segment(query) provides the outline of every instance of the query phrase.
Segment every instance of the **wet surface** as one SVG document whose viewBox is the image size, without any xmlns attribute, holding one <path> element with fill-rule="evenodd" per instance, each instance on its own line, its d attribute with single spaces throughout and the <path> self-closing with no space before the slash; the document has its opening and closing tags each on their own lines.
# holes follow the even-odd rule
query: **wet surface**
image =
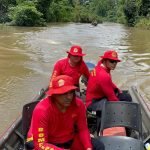
<svg viewBox="0 0 150 150">
<path fill-rule="evenodd" d="M 124 27 L 123 25 L 117 24 L 104 23 L 94 27 L 89 24 L 52 24 L 47 27 L 39 28 L 9 27 L 0 26 L 0 115 L 0 133 L 3 132 L 20 113 L 24 104 L 31 101 L 42 87 L 46 87 L 48 84 L 52 69 L 55 62 L 59 59 L 67 56 L 66 52 L 72 44 L 78 44 L 82 46 L 84 53 L 88 54 L 84 58 L 85 61 L 89 61 L 95 63 L 99 60 L 98 56 L 102 55 L 105 50 L 109 49 L 113 49 L 117 50 L 122 61 L 112 73 L 114 82 L 123 89 L 127 89 L 132 85 L 139 86 L 145 98 L 150 99 L 150 46 L 150 31 Z"/>
</svg>

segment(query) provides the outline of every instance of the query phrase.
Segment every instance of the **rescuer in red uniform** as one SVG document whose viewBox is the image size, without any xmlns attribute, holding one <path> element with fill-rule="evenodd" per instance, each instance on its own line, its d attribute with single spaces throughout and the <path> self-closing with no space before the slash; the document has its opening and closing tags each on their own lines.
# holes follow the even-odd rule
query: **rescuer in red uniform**
<svg viewBox="0 0 150 150">
<path fill-rule="evenodd" d="M 91 74 L 88 81 L 86 96 L 86 106 L 89 108 L 94 106 L 95 107 L 101 107 L 101 103 L 103 103 L 103 100 L 114 101 L 124 100 L 127 101 L 131 101 L 131 97 L 130 95 L 126 93 L 122 93 L 122 92 L 113 82 L 111 76 L 110 71 L 115 69 L 117 64 L 117 63 L 121 61 L 118 57 L 118 55 L 116 51 L 112 50 L 109 50 L 105 52 L 103 56 L 101 56 L 101 59 L 91 73 Z"/>
<path fill-rule="evenodd" d="M 88 129 L 86 119 L 86 113 L 85 106 L 81 100 L 75 96 L 75 90 L 77 87 L 72 83 L 74 83 L 72 77 L 71 77 L 64 75 L 60 75 L 53 79 L 52 82 L 51 86 L 48 91 L 47 93 L 48 97 L 47 97 L 38 103 L 33 112 L 32 121 L 30 129 L 28 133 L 28 139 L 33 139 L 34 143 L 34 149 L 37 150 L 104 150 L 104 146 L 102 142 L 96 141 L 96 139 L 92 139 L 93 146 L 92 147 L 90 135 Z"/>
<path fill-rule="evenodd" d="M 80 46 L 76 45 L 75 45 L 70 48 L 70 51 L 67 51 L 68 55 L 68 57 L 63 59 L 58 60 L 55 64 L 54 67 L 52 75 L 50 81 L 50 85 L 52 80 L 52 79 L 59 75 L 67 75 L 72 77 L 73 79 L 74 86 L 75 85 L 79 87 L 79 79 L 81 75 L 82 75 L 87 78 L 88 81 L 88 79 L 90 74 L 88 69 L 84 61 L 83 60 L 83 56 L 85 55 L 87 55 L 82 53 L 82 48 Z"/>
</svg>

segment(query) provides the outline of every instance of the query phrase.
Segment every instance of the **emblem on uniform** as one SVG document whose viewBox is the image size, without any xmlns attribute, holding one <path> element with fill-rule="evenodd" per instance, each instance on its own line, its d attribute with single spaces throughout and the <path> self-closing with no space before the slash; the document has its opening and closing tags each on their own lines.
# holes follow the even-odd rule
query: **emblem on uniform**
<svg viewBox="0 0 150 150">
<path fill-rule="evenodd" d="M 117 57 L 117 53 L 116 52 L 112 52 L 112 57 L 118 58 Z"/>
<path fill-rule="evenodd" d="M 77 48 L 74 48 L 73 52 L 76 52 L 74 53 L 78 52 L 78 49 Z"/>
<path fill-rule="evenodd" d="M 61 78 L 58 82 L 58 86 L 60 87 L 64 85 L 65 81 L 62 79 Z"/>
</svg>

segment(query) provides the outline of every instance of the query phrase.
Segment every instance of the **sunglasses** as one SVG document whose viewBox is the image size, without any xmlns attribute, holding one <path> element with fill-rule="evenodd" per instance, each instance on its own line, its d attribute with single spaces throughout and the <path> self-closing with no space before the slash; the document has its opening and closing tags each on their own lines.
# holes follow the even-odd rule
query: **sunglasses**
<svg viewBox="0 0 150 150">
<path fill-rule="evenodd" d="M 109 60 L 110 63 L 117 63 L 117 61 L 115 60 Z"/>
</svg>

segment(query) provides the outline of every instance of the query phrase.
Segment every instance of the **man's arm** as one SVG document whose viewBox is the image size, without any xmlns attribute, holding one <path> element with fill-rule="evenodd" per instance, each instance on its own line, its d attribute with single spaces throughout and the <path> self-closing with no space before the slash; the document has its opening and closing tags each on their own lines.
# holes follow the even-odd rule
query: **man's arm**
<svg viewBox="0 0 150 150">
<path fill-rule="evenodd" d="M 84 75 L 87 79 L 88 81 L 90 74 L 89 69 L 88 68 L 84 62 L 82 64 L 82 75 Z"/>
<path fill-rule="evenodd" d="M 77 127 L 79 135 L 80 141 L 81 141 L 83 145 L 86 150 L 93 150 L 91 149 L 92 147 L 91 140 L 89 131 L 87 126 L 86 111 L 84 104 L 82 102 L 81 100 L 81 102 L 78 114 Z"/>
<path fill-rule="evenodd" d="M 43 109 L 38 109 L 40 108 L 36 109 L 35 109 L 33 113 L 32 124 L 33 139 L 34 141 L 35 149 L 41 150 L 46 149 L 60 150 L 64 150 L 63 149 L 58 147 L 54 145 L 49 143 L 48 138 L 48 134 L 47 132 L 49 131 L 49 127 L 48 122 L 49 117 L 48 115 L 50 114 L 46 113 Z"/>
<path fill-rule="evenodd" d="M 116 94 L 117 97 L 119 93 L 122 93 L 122 91 L 112 82 L 115 94 Z"/>
<path fill-rule="evenodd" d="M 101 83 L 99 83 L 101 86 L 101 88 L 104 94 L 107 98 L 109 101 L 118 101 L 119 100 L 114 91 L 114 86 L 110 76 L 101 76 Z"/>
</svg>

